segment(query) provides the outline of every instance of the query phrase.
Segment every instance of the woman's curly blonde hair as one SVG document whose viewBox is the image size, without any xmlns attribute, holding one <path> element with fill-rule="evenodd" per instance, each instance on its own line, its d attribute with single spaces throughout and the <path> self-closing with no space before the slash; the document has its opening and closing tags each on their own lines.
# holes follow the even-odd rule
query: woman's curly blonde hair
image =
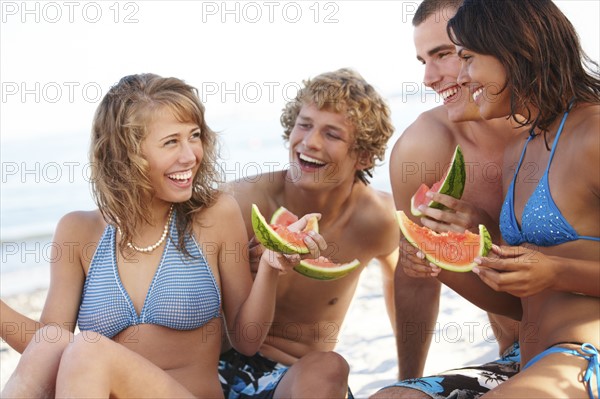
<svg viewBox="0 0 600 399">
<path fill-rule="evenodd" d="M 369 167 L 356 172 L 356 179 L 368 184 L 367 175 L 371 177 L 376 160 L 383 161 L 388 141 L 394 132 L 394 128 L 391 121 L 391 111 L 383 99 L 370 84 L 365 81 L 360 74 L 350 69 L 343 68 L 336 71 L 321 74 L 314 78 L 303 81 L 304 87 L 299 90 L 295 99 L 287 103 L 280 118 L 281 123 L 284 128 L 284 140 L 288 140 L 302 106 L 308 104 L 314 104 L 317 108 L 338 113 L 345 113 L 347 119 L 355 128 L 354 144 L 352 149 L 368 159 Z"/>
<path fill-rule="evenodd" d="M 92 191 L 96 204 L 107 222 L 120 227 L 122 234 L 120 244 L 129 242 L 136 227 L 144 223 L 153 223 L 147 207 L 154 194 L 149 178 L 149 166 L 141 150 L 142 144 L 148 133 L 148 127 L 160 111 L 167 109 L 181 122 L 197 124 L 200 128 L 203 148 L 203 157 L 198 171 L 194 179 L 192 197 L 186 202 L 174 204 L 177 216 L 176 223 L 180 239 L 177 245 L 186 253 L 183 243 L 185 233 L 191 231 L 193 213 L 212 205 L 218 193 L 216 188 L 221 178 L 217 168 L 217 137 L 204 120 L 204 107 L 201 103 L 196 89 L 177 78 L 165 78 L 152 74 L 140 74 L 123 77 L 103 98 L 94 116 L 90 150 Z"/>
</svg>

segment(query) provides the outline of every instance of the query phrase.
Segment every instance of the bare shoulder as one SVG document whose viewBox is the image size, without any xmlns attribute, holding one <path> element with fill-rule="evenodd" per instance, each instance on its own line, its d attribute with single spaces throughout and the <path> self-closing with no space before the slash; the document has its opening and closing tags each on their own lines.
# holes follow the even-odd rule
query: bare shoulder
<svg viewBox="0 0 600 399">
<path fill-rule="evenodd" d="M 591 165 L 597 165 L 600 154 L 600 104 L 583 103 L 578 105 L 570 111 L 561 140 L 558 148 L 577 156 L 569 156 L 570 160 L 575 163 L 575 167 L 589 170 Z"/>
<path fill-rule="evenodd" d="M 399 158 L 406 160 L 421 160 L 426 161 L 430 159 L 436 160 L 441 159 L 446 160 L 456 146 L 458 133 L 455 125 L 447 119 L 447 111 L 441 106 L 422 113 L 417 118 L 412 124 L 407 127 L 395 144 L 392 153 L 392 157 Z"/>
<path fill-rule="evenodd" d="M 267 203 L 283 190 L 286 171 L 276 171 L 274 172 L 269 172 L 254 176 L 241 178 L 231 182 L 226 185 L 224 191 L 232 195 L 239 204 L 244 212 L 250 209 L 251 204 L 256 203 L 261 209 L 265 208 Z"/>
<path fill-rule="evenodd" d="M 205 222 L 214 220 L 223 223 L 233 217 L 239 217 L 240 211 L 240 207 L 233 194 L 226 191 L 221 191 L 212 205 L 201 210 L 196 217 L 196 221 Z"/>
<path fill-rule="evenodd" d="M 581 140 L 583 145 L 597 144 L 600 140 L 600 104 L 583 104 L 573 110 L 570 115 L 571 121 L 571 130 L 576 132 L 577 141 Z"/>
<path fill-rule="evenodd" d="M 370 198 L 369 202 L 378 208 L 379 212 L 384 215 L 388 213 L 390 209 L 394 209 L 394 205 L 393 196 L 388 192 L 378 190 L 371 188 L 370 192 L 369 194 Z"/>
<path fill-rule="evenodd" d="M 356 209 L 357 219 L 360 224 L 360 230 L 375 232 L 377 236 L 381 237 L 381 235 L 394 237 L 398 230 L 398 227 L 395 214 L 396 209 L 393 197 L 390 193 L 373 189 L 374 188 L 368 187 L 365 193 L 357 203 Z"/>
<path fill-rule="evenodd" d="M 244 239 L 238 235 L 244 232 L 244 225 L 239 204 L 231 194 L 226 192 L 219 192 L 215 201 L 211 206 L 203 208 L 194 214 L 193 223 L 193 229 L 196 239 L 204 243 L 222 243 L 231 240 Z"/>
<path fill-rule="evenodd" d="M 572 138 L 571 142 L 574 147 L 569 147 L 569 151 L 573 154 L 578 154 L 572 158 L 576 163 L 575 168 L 578 170 L 586 170 L 586 173 L 582 174 L 588 185 L 594 190 L 598 190 L 600 183 L 600 175 L 598 166 L 600 162 L 600 104 L 586 104 L 575 108 L 570 116 L 573 117 L 571 128 Z"/>
<path fill-rule="evenodd" d="M 75 241 L 75 242 L 88 241 L 93 239 L 97 240 L 107 225 L 99 210 L 95 210 L 93 211 L 77 211 L 71 212 L 63 216 L 57 224 L 55 236 Z"/>
<path fill-rule="evenodd" d="M 459 135 L 456 129 L 448 119 L 446 110 L 442 107 L 438 107 L 421 114 L 402 134 L 395 144 L 390 157 L 389 170 L 392 189 L 398 209 L 404 209 L 410 206 L 410 197 L 423 182 L 429 186 L 440 179 L 443 173 L 442 168 L 451 158 Z"/>
</svg>

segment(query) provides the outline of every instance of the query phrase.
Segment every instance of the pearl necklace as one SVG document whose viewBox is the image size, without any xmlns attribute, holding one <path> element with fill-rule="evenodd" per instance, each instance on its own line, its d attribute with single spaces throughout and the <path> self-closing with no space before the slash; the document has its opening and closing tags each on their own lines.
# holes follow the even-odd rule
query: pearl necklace
<svg viewBox="0 0 600 399">
<path fill-rule="evenodd" d="M 164 227 L 163 232 L 159 240 L 155 244 L 145 247 L 141 248 L 130 242 L 126 244 L 128 248 L 132 249 L 138 252 L 149 253 L 153 251 L 161 245 L 165 239 L 168 233 L 169 227 L 172 217 L 173 209 L 173 205 L 171 205 L 166 223 Z M 122 234 L 120 227 L 117 227 L 120 234 Z"/>
</svg>

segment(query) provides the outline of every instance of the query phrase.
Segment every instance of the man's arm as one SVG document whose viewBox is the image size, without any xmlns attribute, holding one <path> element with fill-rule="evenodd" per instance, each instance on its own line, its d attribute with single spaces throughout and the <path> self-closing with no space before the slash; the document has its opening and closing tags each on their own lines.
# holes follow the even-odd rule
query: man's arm
<svg viewBox="0 0 600 399">
<path fill-rule="evenodd" d="M 386 256 L 378 257 L 376 259 L 381 267 L 384 298 L 387 312 L 393 330 L 395 335 L 397 334 L 396 327 L 396 315 L 394 295 L 394 288 L 395 270 L 398 262 L 399 254 L 399 250 L 395 249 L 393 252 Z"/>
<path fill-rule="evenodd" d="M 394 278 L 394 286 L 396 322 L 396 335 L 399 369 L 399 379 L 417 378 L 422 376 L 438 313 L 441 284 L 436 278 L 413 278 L 405 274 L 403 270 L 405 263 L 410 262 L 407 253 L 413 254 L 417 251 L 402 237 L 400 241 L 400 255 Z M 452 141 L 450 133 L 445 130 L 443 125 L 435 121 L 435 111 L 428 111 L 420 116 L 414 123 L 405 130 L 393 149 L 390 161 L 390 178 L 396 209 L 403 210 L 416 223 L 421 221 L 410 214 L 410 199 L 423 182 L 429 186 L 441 178 L 445 166 L 452 155 L 455 145 Z"/>
</svg>

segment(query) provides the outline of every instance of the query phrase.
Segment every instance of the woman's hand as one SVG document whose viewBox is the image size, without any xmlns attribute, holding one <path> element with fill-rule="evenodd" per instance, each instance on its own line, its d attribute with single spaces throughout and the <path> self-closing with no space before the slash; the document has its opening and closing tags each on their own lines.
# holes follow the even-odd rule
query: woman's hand
<svg viewBox="0 0 600 399">
<path fill-rule="evenodd" d="M 486 257 L 479 257 L 474 260 L 478 265 L 473 270 L 487 285 L 497 291 L 503 291 L 519 297 L 527 297 L 538 293 L 553 286 L 557 275 L 555 263 L 552 258 L 532 249 L 522 246 L 514 247 L 493 245 L 490 254 Z"/>
<path fill-rule="evenodd" d="M 309 254 L 282 254 L 266 249 L 259 244 L 252 247 L 252 241 L 251 239 L 250 255 L 252 265 L 252 259 L 260 253 L 261 259 L 265 259 L 269 266 L 285 274 L 289 270 L 299 264 L 301 260 L 306 258 L 315 259 L 319 257 L 322 251 L 324 251 L 327 247 L 325 240 L 319 233 L 310 230 L 304 238 L 304 242 L 308 248 Z M 321 215 L 316 213 L 311 213 L 304 216 L 297 221 L 288 226 L 288 229 L 293 232 L 299 232 L 305 228 L 309 219 L 315 216 L 320 219 Z"/>
</svg>

